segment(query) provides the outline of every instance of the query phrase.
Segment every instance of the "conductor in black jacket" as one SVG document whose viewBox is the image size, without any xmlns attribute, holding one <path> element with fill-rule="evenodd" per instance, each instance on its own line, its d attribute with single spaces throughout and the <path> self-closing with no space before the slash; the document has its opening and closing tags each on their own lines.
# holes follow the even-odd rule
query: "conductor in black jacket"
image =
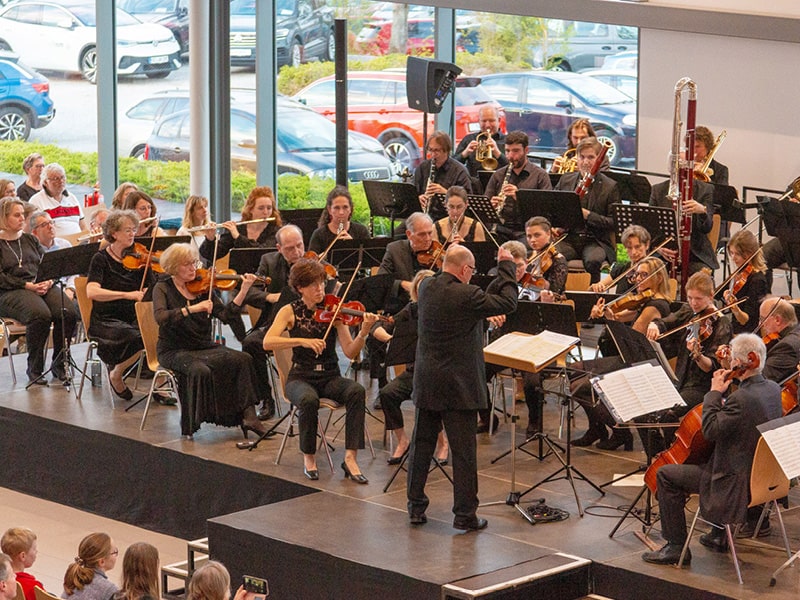
<svg viewBox="0 0 800 600">
<path fill-rule="evenodd" d="M 499 275 L 486 292 L 468 283 L 475 269 L 475 258 L 469 250 L 459 245 L 453 245 L 446 253 L 441 273 L 422 282 L 419 290 L 418 313 L 418 341 L 412 399 L 416 406 L 416 421 L 410 453 L 407 493 L 410 523 L 419 526 L 427 521 L 425 514 L 429 501 L 424 490 L 439 431 L 443 425 L 449 440 L 453 462 L 454 490 L 454 527 L 465 531 L 486 528 L 487 520 L 477 517 L 478 491 L 476 446 L 477 410 L 487 406 L 483 341 L 483 320 L 488 317 L 513 312 L 516 308 L 518 294 L 515 273 L 515 265 L 509 252 L 501 247 L 498 252 Z"/>
</svg>

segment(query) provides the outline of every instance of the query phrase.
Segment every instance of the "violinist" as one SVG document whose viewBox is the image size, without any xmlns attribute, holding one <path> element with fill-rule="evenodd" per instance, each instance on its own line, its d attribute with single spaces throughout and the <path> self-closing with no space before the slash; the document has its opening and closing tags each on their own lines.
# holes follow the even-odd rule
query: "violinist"
<svg viewBox="0 0 800 600">
<path fill-rule="evenodd" d="M 282 225 L 280 213 L 276 206 L 274 194 L 271 188 L 264 186 L 253 188 L 248 196 L 241 213 L 242 221 L 253 221 L 258 220 L 258 222 L 240 224 L 233 221 L 227 221 L 219 225 L 222 230 L 217 249 L 216 257 L 214 256 L 216 227 L 212 227 L 205 231 L 206 238 L 200 248 L 200 254 L 209 264 L 213 261 L 227 256 L 232 248 L 270 248 L 275 246 L 275 234 Z M 268 218 L 274 218 L 274 221 L 267 221 Z"/>
<path fill-rule="evenodd" d="M 241 312 L 246 294 L 256 278 L 251 274 L 245 275 L 238 293 L 228 305 L 223 305 L 216 292 L 192 293 L 187 286 L 196 279 L 199 257 L 198 250 L 193 244 L 172 244 L 161 255 L 160 264 L 170 277 L 157 283 L 153 290 L 153 308 L 159 331 L 157 351 L 160 364 L 177 374 L 179 393 L 182 399 L 181 428 L 183 435 L 193 435 L 203 421 L 226 426 L 240 425 L 246 439 L 249 430 L 261 435 L 265 431 L 256 415 L 255 407 L 257 403 L 255 371 L 251 357 L 244 353 L 213 342 L 211 315 L 225 322 L 229 314 L 237 314 Z"/>
<path fill-rule="evenodd" d="M 763 255 L 767 268 L 766 277 L 771 291 L 772 288 L 773 278 L 772 270 L 784 264 L 787 260 L 785 250 L 780 240 L 776 237 L 766 242 L 763 247 Z M 800 180 L 799 176 L 787 187 L 785 192 L 782 197 L 787 202 L 800 203 L 800 186 L 797 185 Z"/>
<path fill-rule="evenodd" d="M 699 492 L 701 511 L 704 517 L 715 523 L 745 523 L 749 501 L 750 477 L 755 449 L 761 435 L 757 426 L 782 415 L 780 387 L 774 382 L 765 379 L 762 373 L 766 352 L 763 342 L 754 334 L 739 334 L 731 343 L 732 368 L 737 370 L 740 385 L 736 391 L 724 396 L 731 382 L 730 371 L 717 370 L 703 399 L 702 420 L 702 437 L 715 445 L 710 458 L 704 464 L 666 464 L 657 471 L 657 493 L 661 518 L 662 535 L 667 543 L 660 550 L 643 553 L 643 560 L 650 563 L 669 565 L 678 563 L 687 534 L 684 512 L 687 495 Z M 727 551 L 727 542 L 724 529 L 713 527 L 712 531 L 700 537 L 702 544 L 716 551 Z M 688 551 L 684 563 L 691 563 L 691 555 Z"/>
<path fill-rule="evenodd" d="M 759 322 L 761 326 L 760 333 L 767 349 L 766 363 L 763 368 L 763 373 L 766 378 L 780 383 L 795 373 L 796 366 L 800 363 L 800 329 L 795 311 L 792 303 L 777 297 L 772 297 L 764 300 L 759 309 Z"/>
<path fill-rule="evenodd" d="M 634 272 L 636 287 L 620 298 L 633 300 L 632 306 L 616 311 L 613 306 L 605 307 L 602 297 L 592 309 L 591 316 L 594 319 L 602 318 L 630 323 L 633 329 L 644 335 L 648 326 L 655 318 L 663 318 L 670 314 L 670 306 L 668 298 L 668 276 L 665 265 L 660 259 L 652 257 L 639 262 Z M 585 447 L 597 442 L 598 449 L 615 450 L 622 445 L 627 452 L 633 449 L 633 437 L 629 427 L 616 427 L 616 423 L 604 404 L 594 402 L 591 386 L 588 377 L 583 377 L 572 384 L 573 397 L 585 409 L 589 423 L 589 427 L 586 433 L 572 442 L 572 446 Z M 605 354 L 602 358 L 584 362 L 580 368 L 596 375 L 614 371 L 626 366 L 618 355 Z M 607 427 L 611 428 L 611 436 L 608 435 Z"/>
<path fill-rule="evenodd" d="M 645 228 L 639 225 L 629 225 L 622 233 L 621 241 L 626 250 L 629 260 L 621 262 L 616 261 L 612 264 L 609 274 L 604 276 L 601 281 L 591 284 L 590 290 L 599 293 L 608 291 L 610 283 L 645 257 L 650 251 L 651 236 Z M 616 293 L 623 294 L 635 284 L 630 277 L 621 279 L 616 285 Z"/>
<path fill-rule="evenodd" d="M 560 246 L 560 250 L 568 260 L 581 259 L 586 271 L 590 273 L 592 283 L 600 282 L 600 273 L 603 262 L 612 263 L 615 259 L 615 249 L 611 238 L 614 228 L 612 205 L 620 202 L 619 188 L 614 180 L 599 171 L 588 191 L 580 200 L 585 226 L 584 231 L 570 231 L 567 238 Z M 602 144 L 594 137 L 588 137 L 579 142 L 576 149 L 577 171 L 563 175 L 556 186 L 557 190 L 574 191 L 581 180 L 590 173 L 602 151 Z M 564 233 L 557 230 L 556 235 Z"/>
<path fill-rule="evenodd" d="M 144 222 L 147 219 L 151 219 L 155 217 L 157 212 L 157 208 L 151 197 L 146 193 L 139 190 L 134 190 L 127 195 L 123 203 L 123 210 L 130 210 L 135 212 L 139 219 L 139 224 L 137 228 L 136 237 L 164 236 L 165 232 L 158 226 L 155 220 Z"/>
<path fill-rule="evenodd" d="M 242 350 L 253 357 L 256 374 L 257 394 L 262 403 L 258 415 L 260 420 L 268 420 L 275 415 L 275 403 L 269 383 L 269 368 L 267 355 L 263 348 L 263 340 L 267 329 L 271 324 L 277 312 L 284 304 L 298 298 L 288 284 L 291 266 L 304 256 L 305 251 L 302 231 L 295 225 L 287 224 L 275 233 L 277 252 L 267 252 L 262 257 L 256 274 L 260 277 L 269 277 L 270 281 L 265 290 L 261 292 L 264 299 L 264 307 L 258 320 L 242 342 Z"/>
<path fill-rule="evenodd" d="M 759 305 L 769 292 L 765 274 L 766 268 L 762 255 L 758 250 L 759 246 L 756 236 L 750 230 L 742 229 L 733 235 L 728 244 L 728 252 L 738 274 L 732 277 L 729 283 L 721 293 L 726 304 L 731 304 L 738 299 L 747 298 L 747 302 L 731 307 L 733 334 L 752 332 L 758 321 Z"/>
<path fill-rule="evenodd" d="M 208 206 L 208 198 L 204 196 L 194 195 L 190 195 L 186 201 L 181 227 L 177 231 L 177 236 L 191 236 L 194 244 L 199 248 L 205 239 L 205 235 L 203 231 L 193 232 L 192 228 L 210 225 Z"/>
<path fill-rule="evenodd" d="M 563 294 L 569 269 L 565 258 L 552 243 L 552 229 L 549 221 L 544 217 L 532 217 L 525 223 L 525 232 L 527 243 L 533 252 L 526 268 L 527 277 L 522 278 L 521 283 L 522 289 L 520 299 L 540 299 L 545 302 L 554 302 L 554 294 Z M 530 291 L 535 289 L 536 293 L 530 296 Z"/>
<path fill-rule="evenodd" d="M 28 347 L 27 374 L 29 381 L 46 386 L 47 382 L 43 377 L 47 342 L 52 322 L 55 329 L 53 337 L 53 359 L 57 357 L 63 346 L 62 319 L 66 335 L 72 337 L 78 316 L 71 301 L 64 297 L 59 287 L 53 285 L 53 280 L 35 283 L 38 267 L 44 251 L 34 236 L 22 231 L 25 223 L 24 205 L 29 203 L 14 199 L 9 199 L 0 204 L 0 285 L 0 309 L 2 315 L 16 319 L 26 326 L 26 338 Z M 50 366 L 54 379 L 63 381 L 67 380 L 67 372 L 64 364 L 54 364 Z M 53 230 L 49 215 L 43 214 L 48 219 L 47 228 Z"/>
<path fill-rule="evenodd" d="M 395 282 L 391 292 L 390 302 L 394 309 L 389 311 L 393 314 L 408 302 L 413 278 L 417 271 L 426 267 L 419 261 L 422 255 L 431 251 L 435 235 L 433 222 L 427 214 L 419 212 L 411 214 L 406 220 L 405 225 L 406 239 L 393 241 L 388 244 L 377 274 L 388 274 L 394 276 Z"/>
<path fill-rule="evenodd" d="M 473 218 L 466 216 L 468 204 L 468 194 L 462 186 L 451 186 L 447 191 L 445 205 L 447 216 L 435 222 L 435 228 L 439 242 L 443 244 L 465 242 L 486 242 L 484 226 Z"/>
<path fill-rule="evenodd" d="M 152 268 L 132 270 L 123 266 L 123 260 L 133 245 L 139 221 L 135 211 L 111 211 L 103 226 L 104 238 L 109 244 L 92 258 L 88 274 L 87 295 L 93 304 L 88 331 L 88 337 L 98 344 L 98 355 L 108 365 L 110 385 L 116 395 L 125 400 L 132 400 L 132 391 L 124 384 L 123 375 L 129 366 L 135 362 L 143 346 L 135 311 L 135 302 L 143 299 L 146 290 L 155 280 Z"/>
<path fill-rule="evenodd" d="M 731 326 L 727 316 L 716 315 L 676 332 L 664 339 L 672 341 L 676 345 L 677 357 L 675 372 L 677 379 L 677 389 L 686 405 L 672 408 L 656 417 L 660 424 L 677 424 L 686 412 L 701 402 L 711 383 L 713 372 L 719 365 L 716 353 L 719 346 L 728 343 L 731 337 Z M 690 276 L 686 283 L 687 305 L 664 318 L 652 321 L 648 326 L 646 335 L 650 339 L 656 339 L 659 335 L 714 311 L 713 295 L 714 287 L 711 276 L 701 271 Z M 674 435 L 674 427 L 664 429 L 664 437 L 657 431 L 639 430 L 646 449 L 651 448 L 653 456 L 670 444 Z"/>
<path fill-rule="evenodd" d="M 430 214 L 433 219 L 438 219 L 445 216 L 445 212 L 439 204 L 428 207 L 431 198 L 437 194 L 445 194 L 451 186 L 458 185 L 466 189 L 468 193 L 472 192 L 470 175 L 465 166 L 450 156 L 452 149 L 452 142 L 450 137 L 445 131 L 435 131 L 427 140 L 427 154 L 431 157 L 421 162 L 414 173 L 414 186 L 416 187 L 422 209 L 426 214 Z"/>
<path fill-rule="evenodd" d="M 320 254 L 330 247 L 337 235 L 339 240 L 370 240 L 369 230 L 362 224 L 352 221 L 354 206 L 351 194 L 345 186 L 336 186 L 329 193 L 326 200 L 326 205 L 320 217 L 317 229 L 312 233 L 309 243 L 309 251 Z"/>
<path fill-rule="evenodd" d="M 291 267 L 288 284 L 298 292 L 300 299 L 282 307 L 278 312 L 263 341 L 265 351 L 292 348 L 293 362 L 284 390 L 287 399 L 297 407 L 300 447 L 304 460 L 304 475 L 311 480 L 317 480 L 319 476 L 316 461 L 319 397 L 327 397 L 345 406 L 345 457 L 342 466 L 345 477 L 359 484 L 369 483 L 356 462 L 358 449 L 364 448 L 365 390 L 358 382 L 340 376 L 336 347 L 337 338 L 345 355 L 352 360 L 362 351 L 370 330 L 378 317 L 366 312 L 355 339 L 351 336 L 350 329 L 339 320 L 329 323 L 316 321 L 318 305 L 324 300 L 326 276 L 324 268 L 319 262 L 305 258 L 299 260 Z"/>
</svg>

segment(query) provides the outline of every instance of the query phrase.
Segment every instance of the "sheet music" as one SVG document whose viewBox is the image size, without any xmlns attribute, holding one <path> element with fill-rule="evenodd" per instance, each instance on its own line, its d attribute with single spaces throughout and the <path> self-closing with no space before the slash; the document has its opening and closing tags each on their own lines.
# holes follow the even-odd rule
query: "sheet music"
<svg viewBox="0 0 800 600">
<path fill-rule="evenodd" d="M 777 460 L 787 478 L 791 479 L 800 476 L 800 420 L 774 429 L 770 429 L 762 432 L 764 438 Z"/>
<path fill-rule="evenodd" d="M 600 392 L 610 411 L 619 422 L 625 422 L 642 415 L 670 408 L 676 405 L 686 405 L 661 367 L 650 364 L 643 364 L 606 374 L 601 378 L 597 378 L 592 382 Z"/>
<path fill-rule="evenodd" d="M 508 357 L 528 364 L 537 369 L 550 363 L 554 358 L 566 352 L 572 347 L 580 343 L 581 339 L 545 330 L 535 336 L 518 332 L 512 332 L 501 337 L 484 348 L 484 353 L 496 357 Z M 486 360 L 492 361 L 489 356 Z M 504 365 L 517 367 L 515 365 Z M 502 361 L 497 364 L 504 364 Z"/>
</svg>

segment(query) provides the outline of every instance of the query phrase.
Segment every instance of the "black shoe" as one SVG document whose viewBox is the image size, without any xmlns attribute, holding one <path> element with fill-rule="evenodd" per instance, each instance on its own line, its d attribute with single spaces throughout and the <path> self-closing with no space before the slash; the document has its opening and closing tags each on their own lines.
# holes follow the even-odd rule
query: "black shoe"
<svg viewBox="0 0 800 600">
<path fill-rule="evenodd" d="M 713 527 L 709 532 L 700 536 L 699 540 L 702 545 L 714 551 L 723 553 L 728 551 L 728 543 L 726 533 L 724 529 L 720 529 Z"/>
<path fill-rule="evenodd" d="M 642 555 L 642 559 L 646 562 L 654 564 L 665 565 L 676 565 L 679 561 L 683 545 L 679 544 L 668 543 L 660 551 L 646 552 Z M 688 548 L 684 561 L 684 565 L 690 565 L 691 561 L 691 552 Z"/>
<path fill-rule="evenodd" d="M 250 431 L 254 432 L 259 437 L 265 434 L 268 430 L 264 429 L 260 422 L 256 425 L 255 423 L 244 423 L 240 426 L 243 433 L 245 439 L 247 439 Z M 275 431 L 271 431 L 264 437 L 267 438 L 271 437 L 275 435 Z"/>
<path fill-rule="evenodd" d="M 487 528 L 488 522 L 485 518 L 475 517 L 471 519 L 455 519 L 452 526 L 457 529 L 469 531 L 475 531 Z"/>
<path fill-rule="evenodd" d="M 310 480 L 311 480 L 315 481 L 319 479 L 319 473 L 318 469 L 313 469 L 309 470 L 304 467 L 303 471 L 305 476 Z"/>
<path fill-rule="evenodd" d="M 419 514 L 413 514 L 409 515 L 409 523 L 412 525 L 421 525 L 427 523 L 427 518 L 424 512 Z"/>
<path fill-rule="evenodd" d="M 257 414 L 257 418 L 262 421 L 266 421 L 272 419 L 275 415 L 275 409 L 274 404 L 268 403 L 265 402 L 260 409 Z"/>
<path fill-rule="evenodd" d="M 590 446 L 599 440 L 603 442 L 607 440 L 607 433 L 604 425 L 602 429 L 592 426 L 583 436 L 571 441 L 571 446 L 582 447 L 588 447 Z"/>
<path fill-rule="evenodd" d="M 755 528 L 756 523 L 752 523 L 748 522 L 740 528 L 736 535 L 736 539 L 748 538 L 752 538 Z M 768 519 L 764 519 L 756 537 L 766 537 L 771 535 L 771 526 Z"/>
<path fill-rule="evenodd" d="M 409 447 L 407 447 L 403 453 L 399 456 L 394 456 L 387 458 L 387 465 L 396 465 L 400 464 L 409 452 Z"/>
<path fill-rule="evenodd" d="M 606 440 L 599 441 L 596 445 L 597 449 L 610 450 L 615 450 L 624 444 L 624 451 L 633 451 L 633 435 L 629 429 L 615 428 L 614 429 L 611 437 Z"/>
<path fill-rule="evenodd" d="M 531 438 L 538 433 L 539 433 L 537 424 L 529 424 L 526 429 L 526 439 L 530 439 Z"/>
<path fill-rule="evenodd" d="M 177 400 L 173 397 L 171 395 L 154 392 L 153 395 L 153 400 L 157 403 L 164 406 L 174 406 L 177 404 Z"/>
<path fill-rule="evenodd" d="M 57 381 L 64 382 L 68 379 L 67 373 L 63 366 L 58 367 L 52 367 L 52 373 L 53 381 Z"/>
<path fill-rule="evenodd" d="M 346 479 L 350 479 L 356 483 L 361 484 L 367 484 L 368 480 L 362 473 L 354 474 L 350 471 L 345 462 L 342 462 L 341 465 Z"/>
<path fill-rule="evenodd" d="M 131 390 L 126 385 L 121 392 L 114 388 L 113 384 L 109 384 L 114 394 L 123 400 L 128 401 L 132 400 L 133 394 Z"/>
<path fill-rule="evenodd" d="M 382 406 L 381 402 L 380 397 L 377 397 L 374 401 L 371 407 L 375 410 L 382 410 Z"/>
<path fill-rule="evenodd" d="M 29 375 L 29 385 L 36 385 L 47 386 L 48 384 L 46 378 L 39 375 L 38 376 L 34 375 L 33 376 Z"/>
<path fill-rule="evenodd" d="M 479 433 L 488 433 L 490 428 L 488 421 L 482 421 L 478 424 L 476 432 Z M 492 433 L 495 433 L 498 429 L 500 424 L 499 419 L 496 415 L 492 415 L 492 420 L 493 424 L 492 429 Z"/>
</svg>

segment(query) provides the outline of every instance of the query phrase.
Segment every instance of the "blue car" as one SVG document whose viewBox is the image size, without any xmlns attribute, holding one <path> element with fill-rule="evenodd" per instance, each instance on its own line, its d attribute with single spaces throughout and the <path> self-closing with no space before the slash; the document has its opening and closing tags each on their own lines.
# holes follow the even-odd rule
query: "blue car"
<svg viewBox="0 0 800 600">
<path fill-rule="evenodd" d="M 587 118 L 601 141 L 612 142 L 607 156 L 612 165 L 618 165 L 622 160 L 635 160 L 636 150 L 637 102 L 609 85 L 585 75 L 569 72 L 547 71 L 529 71 L 527 72 L 492 74 L 481 77 L 482 88 L 504 107 L 507 131 L 522 130 L 530 136 L 530 153 L 541 155 L 562 154 L 567 146 L 567 131 L 571 123 L 578 118 Z"/>
<path fill-rule="evenodd" d="M 55 117 L 54 104 L 49 94 L 49 81 L 37 72 L 19 61 L 16 55 L 0 51 L 0 140 L 9 141 L 17 140 L 26 141 L 29 137 L 32 129 L 44 127 Z"/>
</svg>

